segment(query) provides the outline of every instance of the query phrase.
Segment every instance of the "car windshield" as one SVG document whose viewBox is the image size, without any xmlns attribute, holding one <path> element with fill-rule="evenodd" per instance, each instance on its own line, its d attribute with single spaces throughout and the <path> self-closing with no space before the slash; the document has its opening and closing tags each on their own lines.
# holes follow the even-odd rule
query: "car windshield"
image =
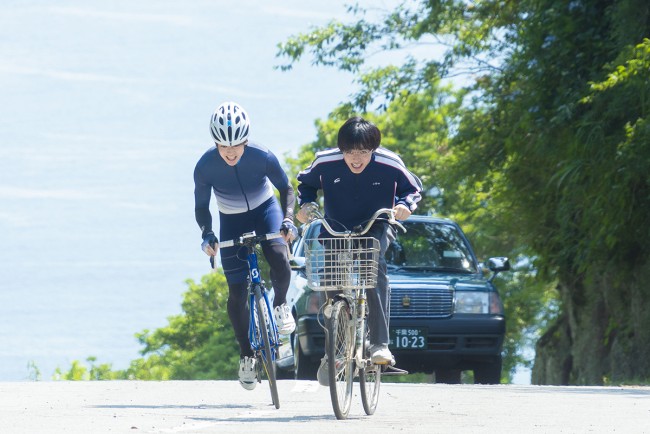
<svg viewBox="0 0 650 434">
<path fill-rule="evenodd" d="M 389 269 L 393 270 L 416 271 L 442 271 L 462 273 L 476 273 L 476 268 L 469 249 L 464 239 L 455 226 L 446 224 L 427 222 L 414 222 L 406 225 L 407 233 L 399 232 L 398 236 L 391 244 L 386 254 L 386 259 Z"/>
<path fill-rule="evenodd" d="M 406 233 L 399 231 L 397 238 L 392 242 L 387 251 L 386 256 L 387 265 L 390 271 L 418 271 L 422 272 L 435 271 L 469 274 L 478 272 L 471 252 L 463 236 L 456 226 L 437 222 L 407 221 L 405 224 L 407 231 Z M 312 250 L 319 250 L 323 248 L 316 239 L 320 229 L 319 225 L 312 225 L 305 237 Z M 300 251 L 293 253 L 299 256 L 304 255 L 301 247 Z"/>
</svg>

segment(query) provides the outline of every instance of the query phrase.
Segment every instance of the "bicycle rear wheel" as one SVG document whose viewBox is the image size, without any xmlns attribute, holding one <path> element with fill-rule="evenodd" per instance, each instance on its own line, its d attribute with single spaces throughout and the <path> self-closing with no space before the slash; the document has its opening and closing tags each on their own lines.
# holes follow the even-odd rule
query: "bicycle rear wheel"
<svg viewBox="0 0 650 434">
<path fill-rule="evenodd" d="M 267 300 L 263 297 L 261 287 L 257 285 L 254 291 L 254 295 L 257 311 L 258 333 L 261 335 L 263 346 L 258 353 L 258 361 L 261 362 L 261 370 L 266 377 L 270 388 L 272 401 L 276 409 L 279 409 L 280 405 L 276 377 L 275 364 L 276 354 L 276 348 L 271 344 L 279 342 L 271 319 L 270 307 L 267 303 Z"/>
<path fill-rule="evenodd" d="M 338 300 L 333 304 L 330 319 L 328 325 L 328 332 L 327 349 L 330 392 L 334 413 L 338 419 L 346 419 L 349 413 L 352 398 L 353 388 L 354 362 L 353 354 L 354 346 L 354 322 L 351 318 L 347 302 L 343 300 Z"/>
<path fill-rule="evenodd" d="M 359 378 L 361 393 L 361 397 L 364 410 L 367 415 L 372 415 L 375 411 L 378 403 L 381 379 L 382 366 L 370 363 L 370 358 L 367 322 L 366 324 L 366 331 L 363 346 L 363 351 L 364 357 L 368 362 L 367 366 L 359 371 Z"/>
</svg>

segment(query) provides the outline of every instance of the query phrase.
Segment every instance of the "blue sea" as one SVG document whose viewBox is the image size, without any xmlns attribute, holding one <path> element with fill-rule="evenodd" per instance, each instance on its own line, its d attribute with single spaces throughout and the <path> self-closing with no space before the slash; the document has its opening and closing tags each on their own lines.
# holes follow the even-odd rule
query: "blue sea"
<svg viewBox="0 0 650 434">
<path fill-rule="evenodd" d="M 5 2 L 0 13 L 0 221 L 0 381 L 27 380 L 39 373 L 42 380 L 50 380 L 56 368 L 69 369 L 71 362 L 92 356 L 121 370 L 140 354 L 134 333 L 167 325 L 168 316 L 178 314 L 187 278 L 198 280 L 208 271 L 207 257 L 200 250 L 200 233 L 194 219 L 192 174 L 195 162 L 211 144 L 208 126 L 212 111 L 223 101 L 236 100 L 246 108 L 252 120 L 252 139 L 271 148 L 281 159 L 315 138 L 314 120 L 322 118 L 353 91 L 353 76 L 301 62 L 288 74 L 272 68 L 283 61 L 275 58 L 276 45 L 288 37 L 345 14 L 344 1 L 309 3 L 293 0 L 275 2 L 194 0 L 188 3 L 166 0 L 118 1 L 34 0 Z"/>
</svg>

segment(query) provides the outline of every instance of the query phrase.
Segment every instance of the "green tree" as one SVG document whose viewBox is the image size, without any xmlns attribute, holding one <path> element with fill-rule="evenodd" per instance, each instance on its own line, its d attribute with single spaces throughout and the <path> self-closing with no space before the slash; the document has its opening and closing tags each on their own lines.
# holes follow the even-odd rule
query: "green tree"
<svg viewBox="0 0 650 434">
<path fill-rule="evenodd" d="M 650 306 L 648 248 L 649 170 L 647 41 L 642 38 L 650 33 L 650 5 L 644 1 L 563 0 L 481 1 L 442 0 L 438 1 L 408 1 L 374 21 L 358 6 L 350 9 L 357 19 L 349 24 L 336 22 L 293 37 L 279 46 L 278 56 L 287 58 L 286 70 L 308 52 L 316 65 L 333 66 L 356 74 L 360 89 L 353 97 L 352 108 L 364 113 L 371 104 L 386 113 L 406 95 L 438 95 L 437 82 L 458 74 L 470 73 L 456 123 L 450 123 L 445 147 L 438 147 L 430 160 L 442 198 L 435 207 L 460 221 L 484 252 L 505 249 L 522 265 L 521 275 L 514 274 L 506 295 L 510 322 L 519 330 L 537 331 L 548 324 L 548 331 L 538 342 L 533 382 L 598 384 L 650 378 L 650 329 L 646 312 Z M 426 45 L 442 47 L 442 56 L 408 57 L 398 66 L 367 67 L 369 53 Z M 417 150 L 399 145 L 398 152 L 407 159 Z M 437 129 L 419 125 L 421 134 Z"/>
<path fill-rule="evenodd" d="M 455 184 L 441 176 L 449 158 L 449 138 L 454 127 L 454 119 L 458 116 L 463 93 L 455 93 L 448 87 L 439 87 L 428 93 L 411 94 L 405 93 L 399 96 L 380 113 L 363 113 L 365 117 L 377 124 L 382 132 L 382 145 L 402 155 L 408 167 L 421 177 L 426 194 L 418 209 L 418 213 L 435 213 L 453 218 L 461 223 L 473 242 L 480 259 L 510 251 L 503 243 L 495 243 L 496 237 L 478 235 L 487 233 L 486 225 L 493 217 L 500 221 L 495 210 L 484 207 L 473 213 L 464 213 L 454 197 L 468 197 L 455 191 Z M 524 350 L 532 345 L 531 341 L 536 335 L 536 325 L 545 324 L 546 315 L 556 313 L 548 308 L 552 292 L 540 291 L 539 283 L 535 281 L 535 271 L 530 262 L 523 262 L 515 267 L 516 273 L 502 274 L 498 277 L 507 315 L 510 319 L 507 324 L 508 330 L 504 350 L 504 374 L 508 380 L 517 366 L 530 366 L 530 361 Z M 287 157 L 290 173 L 296 173 L 311 162 L 316 151 L 336 146 L 336 134 L 340 126 L 350 114 L 349 107 L 344 105 L 335 109 L 327 120 L 317 122 L 317 138 L 313 143 L 303 146 L 296 158 Z M 485 200 L 479 191 L 476 201 Z M 482 228 L 477 222 L 485 221 Z M 474 189 L 468 189 L 472 194 L 476 194 Z M 495 228 L 492 233 L 499 233 Z"/>
</svg>

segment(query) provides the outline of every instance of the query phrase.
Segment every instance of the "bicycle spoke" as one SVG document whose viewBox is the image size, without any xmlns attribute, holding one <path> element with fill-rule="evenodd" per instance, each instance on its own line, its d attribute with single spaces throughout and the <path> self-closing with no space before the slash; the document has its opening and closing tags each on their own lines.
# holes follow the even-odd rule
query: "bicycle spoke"
<svg viewBox="0 0 650 434">
<path fill-rule="evenodd" d="M 360 371 L 360 378 L 359 378 L 363 408 L 367 415 L 372 415 L 375 411 L 378 403 L 381 380 L 381 366 L 373 364 L 369 364 Z M 369 363 L 370 355 L 367 347 L 369 342 L 368 340 L 367 327 L 366 328 L 366 335 L 364 340 L 363 351 L 364 357 Z"/>
<path fill-rule="evenodd" d="M 352 333 L 350 317 L 346 301 L 339 300 L 334 304 L 329 326 L 328 355 L 330 391 L 334 411 L 337 419 L 343 419 L 347 418 L 351 404 L 354 366 L 353 353 L 354 340 Z"/>
<path fill-rule="evenodd" d="M 269 314 L 267 301 L 263 296 L 261 288 L 257 287 L 255 290 L 255 304 L 257 308 L 258 331 L 262 338 L 263 345 L 258 352 L 258 358 L 263 368 L 262 368 L 269 384 L 273 403 L 277 409 L 280 406 L 275 371 L 275 349 L 272 345 L 277 344 L 277 338 L 275 335 L 275 329 L 273 325 L 272 320 Z"/>
</svg>

